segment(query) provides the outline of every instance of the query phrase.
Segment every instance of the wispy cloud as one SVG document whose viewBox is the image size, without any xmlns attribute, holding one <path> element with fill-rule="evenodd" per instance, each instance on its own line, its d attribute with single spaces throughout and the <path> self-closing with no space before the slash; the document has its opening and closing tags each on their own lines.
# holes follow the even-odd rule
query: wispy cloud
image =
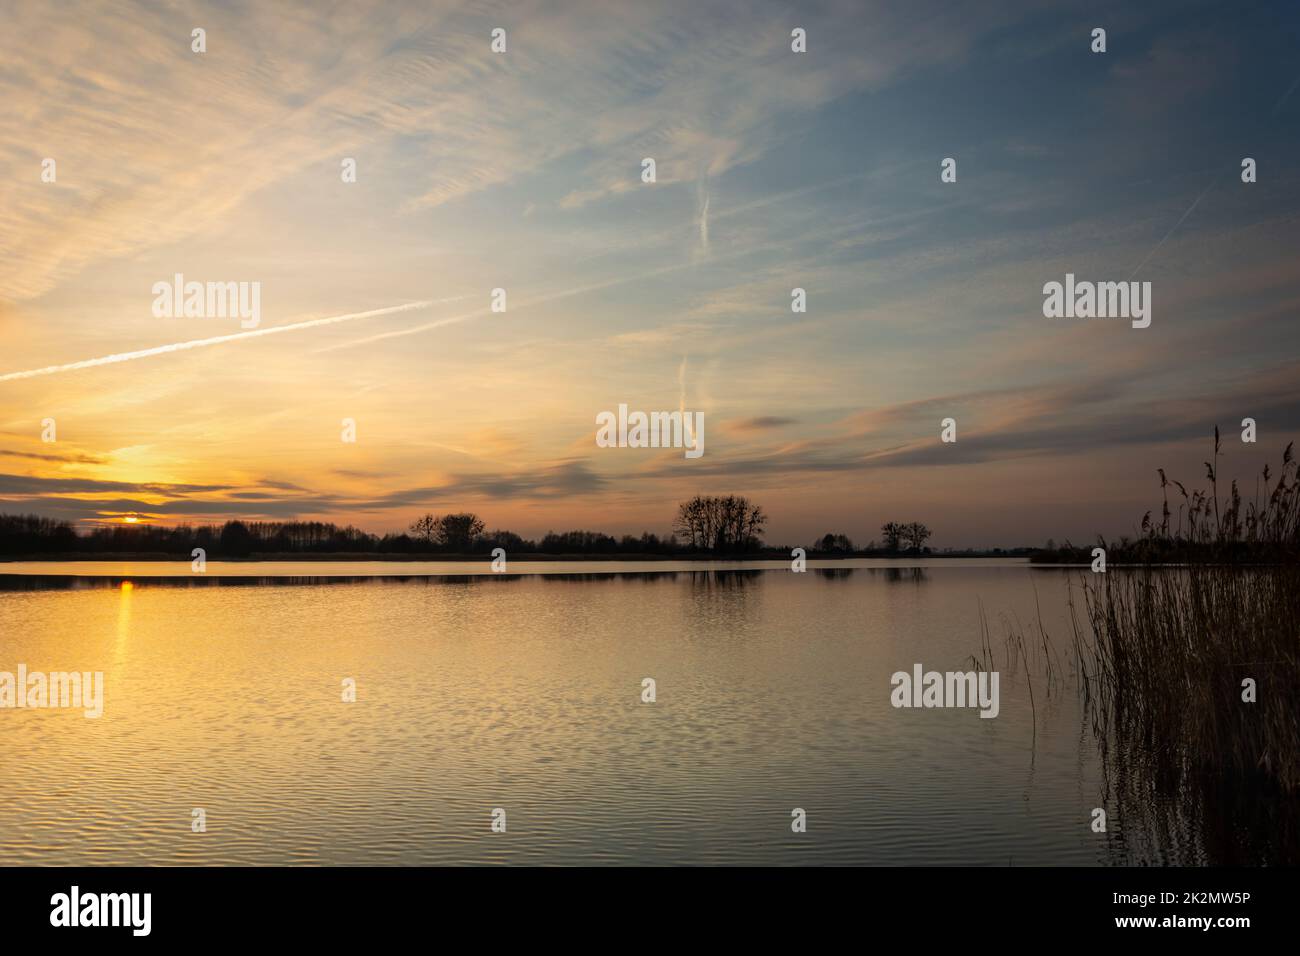
<svg viewBox="0 0 1300 956">
<path fill-rule="evenodd" d="M 1132 484 L 1158 454 L 1184 454 L 1214 424 L 1253 414 L 1270 440 L 1297 427 L 1293 371 L 1300 195 L 1293 57 L 1271 7 L 1252 17 L 1165 1 L 1104 9 L 1113 47 L 1104 58 L 1085 52 L 1095 4 L 1025 0 L 996 5 L 830 1 L 800 8 L 774 0 L 638 4 L 403 2 L 225 4 L 160 15 L 157 4 L 91 2 L 7 8 L 0 44 L 0 377 L 4 462 L 0 507 L 71 516 L 138 511 L 163 517 L 326 517 L 397 529 L 420 507 L 488 507 L 493 523 L 541 532 L 605 513 L 609 530 L 662 529 L 680 494 L 740 491 L 761 495 L 777 538 L 824 531 L 856 500 L 854 537 L 870 537 L 876 508 L 933 520 L 945 545 L 970 532 L 1065 537 L 1080 508 L 1023 518 L 1024 498 L 1097 502 L 1089 516 L 1126 521 Z M 209 280 L 259 280 L 281 325 L 188 338 L 149 313 L 151 283 L 180 271 Z M 702 410 L 717 423 L 704 458 L 594 451 L 592 416 L 623 401 Z M 1136 268 L 1156 285 L 1152 328 L 1044 320 L 1039 289 L 1066 273 L 1121 280 Z M 1247 153 L 1260 159 L 1260 182 L 1246 185 L 1227 173 Z M 939 419 L 958 418 L 958 443 L 937 442 Z M 957 157 L 959 182 L 940 183 L 938 161 Z M 189 52 L 191 26 L 208 30 L 208 53 Z M 39 443 L 44 418 L 58 420 L 59 444 Z M 494 26 L 509 31 L 509 53 L 490 52 Z M 790 51 L 792 27 L 807 29 L 808 52 Z M 509 290 L 505 314 L 487 307 L 495 287 Z M 808 312 L 790 312 L 792 288 L 807 290 Z M 40 182 L 42 158 L 57 160 L 57 183 Z M 657 183 L 640 182 L 642 158 L 656 159 Z M 342 159 L 357 160 L 358 182 L 341 182 Z M 340 442 L 341 420 L 357 422 L 359 441 Z M 1051 490 L 1007 496 L 1034 477 Z"/>
<path fill-rule="evenodd" d="M 175 343 L 36 369 L 0 374 L 0 382 L 29 378 L 85 369 L 200 348 L 354 321 L 424 309 L 438 303 L 458 301 L 468 296 L 459 296 L 451 298 L 411 303 L 362 312 L 350 313 L 253 330 Z"/>
</svg>

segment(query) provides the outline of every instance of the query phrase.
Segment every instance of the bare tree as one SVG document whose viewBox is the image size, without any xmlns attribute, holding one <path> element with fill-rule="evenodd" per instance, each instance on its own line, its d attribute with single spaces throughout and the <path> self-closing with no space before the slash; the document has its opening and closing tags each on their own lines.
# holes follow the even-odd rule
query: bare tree
<svg viewBox="0 0 1300 956">
<path fill-rule="evenodd" d="M 899 552 L 905 533 L 905 528 L 902 524 L 890 521 L 882 525 L 880 530 L 884 541 L 885 548 L 891 552 Z"/>
<path fill-rule="evenodd" d="M 932 536 L 932 531 L 923 524 L 918 522 L 913 522 L 904 526 L 903 537 L 909 550 L 918 552 L 922 551 L 926 540 Z"/>
<path fill-rule="evenodd" d="M 680 504 L 674 530 L 689 542 L 692 548 L 720 552 L 756 549 L 760 544 L 760 537 L 767 518 L 761 507 L 740 496 L 729 495 L 724 497 L 698 496 Z"/>
<path fill-rule="evenodd" d="M 428 513 L 412 522 L 409 528 L 409 532 L 412 537 L 430 546 L 435 544 L 439 520 L 433 513 Z"/>
</svg>

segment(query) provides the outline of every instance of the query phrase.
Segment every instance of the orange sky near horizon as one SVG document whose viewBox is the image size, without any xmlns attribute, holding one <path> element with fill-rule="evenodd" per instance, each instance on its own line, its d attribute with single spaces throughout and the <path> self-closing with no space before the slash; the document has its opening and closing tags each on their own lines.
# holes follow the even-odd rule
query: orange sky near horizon
<svg viewBox="0 0 1300 956">
<path fill-rule="evenodd" d="M 768 542 L 799 545 L 832 531 L 866 544 L 886 520 L 925 521 L 937 547 L 1006 547 L 1131 533 L 1160 500 L 1155 468 L 1199 486 L 1216 424 L 1225 434 L 1224 472 L 1246 488 L 1300 431 L 1298 106 L 1267 24 L 1217 23 L 1208 10 L 1175 25 L 1160 12 L 1131 10 L 1106 58 L 1088 58 L 1087 36 L 1042 36 L 1032 2 L 932 19 L 893 4 L 829 4 L 800 17 L 809 52 L 790 51 L 791 11 L 773 1 L 730 11 L 525 3 L 486 15 L 465 4 L 354 3 L 322 13 L 309 4 L 153 7 L 88 3 L 79 17 L 28 4 L 9 12 L 0 49 L 0 223 L 0 510 L 95 523 L 313 519 L 397 532 L 422 512 L 476 511 L 491 529 L 669 533 L 678 502 L 697 494 L 747 494 L 769 512 Z M 1067 275 L 1153 282 L 1154 323 L 1044 318 L 1042 286 Z M 596 447 L 596 417 L 618 408 L 704 412 L 705 451 Z M 252 327 L 236 316 L 158 316 L 155 284 L 186 281 L 258 283 L 261 311 Z M 1259 157 L 1259 182 L 1239 181 L 1242 155 Z M 1242 418 L 1258 420 L 1258 444 L 1240 442 Z M 940 181 L 940 159 L 957 156 L 957 182 Z M 505 54 L 489 48 L 496 25 L 510 35 Z M 941 421 L 957 420 L 957 442 L 940 441 Z M 793 289 L 806 290 L 807 312 L 791 311 Z M 656 159 L 657 181 L 643 182 L 643 158 Z M 493 312 L 493 289 L 507 290 L 506 310 Z M 205 28 L 206 51 L 192 51 L 195 26 Z"/>
</svg>

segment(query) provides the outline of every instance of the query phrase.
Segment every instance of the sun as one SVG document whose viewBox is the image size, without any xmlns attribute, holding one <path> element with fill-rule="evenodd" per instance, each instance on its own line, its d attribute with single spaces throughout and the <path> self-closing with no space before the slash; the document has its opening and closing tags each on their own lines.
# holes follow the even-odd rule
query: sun
<svg viewBox="0 0 1300 956">
<path fill-rule="evenodd" d="M 129 524 L 135 524 L 139 522 L 139 517 L 134 515 L 128 515 L 123 517 L 123 522 Z"/>
</svg>

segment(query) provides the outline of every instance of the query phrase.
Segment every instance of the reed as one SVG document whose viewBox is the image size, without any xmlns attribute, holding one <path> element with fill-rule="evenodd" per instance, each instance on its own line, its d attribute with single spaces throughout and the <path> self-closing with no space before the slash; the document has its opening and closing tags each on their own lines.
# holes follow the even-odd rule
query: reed
<svg viewBox="0 0 1300 956">
<path fill-rule="evenodd" d="M 1286 446 L 1278 474 L 1265 467 L 1251 500 L 1243 501 L 1235 481 L 1220 495 L 1220 435 L 1216 428 L 1213 458 L 1205 463 L 1208 489 L 1192 491 L 1159 471 L 1165 501 L 1159 521 L 1143 518 L 1141 539 L 1123 542 L 1127 567 L 1112 566 L 1105 573 L 1079 572 L 1070 590 L 1071 647 L 1059 656 L 1042 625 L 1008 627 L 1008 664 L 1038 646 L 1036 672 L 1049 691 L 1069 680 L 1077 685 L 1113 779 L 1143 780 L 1149 797 L 1240 788 L 1243 792 L 1279 795 L 1292 822 L 1300 820 L 1300 487 L 1292 445 Z M 981 654 L 984 666 L 993 667 L 995 655 L 983 623 Z M 1176 511 L 1169 506 L 1170 489 L 1176 489 Z"/>
<path fill-rule="evenodd" d="M 1220 495 L 1221 435 L 1215 427 L 1212 459 L 1204 461 L 1208 488 L 1188 490 L 1187 486 L 1158 469 L 1162 499 L 1161 513 L 1157 519 L 1150 510 L 1143 516 L 1137 537 L 1126 536 L 1109 542 L 1099 537 L 1097 543 L 1107 550 L 1108 562 L 1128 564 L 1181 563 L 1300 563 L 1300 485 L 1292 442 L 1283 450 L 1281 466 L 1276 473 L 1266 464 L 1246 497 L 1235 478 Z M 1031 558 L 1036 563 L 1089 563 L 1091 550 L 1067 544 L 1060 549 L 1040 549 Z"/>
<path fill-rule="evenodd" d="M 1156 557 L 1163 551 L 1180 549 L 1206 557 L 1258 556 L 1294 561 L 1300 556 L 1300 489 L 1292 442 L 1283 450 L 1281 469 L 1275 476 L 1266 464 L 1257 480 L 1252 499 L 1244 500 L 1235 478 L 1221 499 L 1219 492 L 1219 460 L 1222 456 L 1220 430 L 1214 429 L 1213 457 L 1205 462 L 1208 489 L 1190 491 L 1179 481 L 1168 479 L 1163 469 L 1158 469 L 1163 497 L 1162 513 L 1159 522 L 1152 521 L 1150 512 L 1143 518 L 1141 543 L 1146 545 L 1147 557 Z M 1177 502 L 1176 521 L 1169 505 L 1171 484 L 1182 498 Z"/>
<path fill-rule="evenodd" d="M 1148 759 L 1176 778 L 1200 771 L 1233 778 L 1265 776 L 1287 791 L 1300 790 L 1300 565 L 1239 566 L 1194 564 L 1177 568 L 1147 567 L 1086 576 L 1080 584 L 1087 625 L 1074 628 L 1073 642 L 1082 688 L 1098 730 L 1128 753 Z"/>
</svg>

